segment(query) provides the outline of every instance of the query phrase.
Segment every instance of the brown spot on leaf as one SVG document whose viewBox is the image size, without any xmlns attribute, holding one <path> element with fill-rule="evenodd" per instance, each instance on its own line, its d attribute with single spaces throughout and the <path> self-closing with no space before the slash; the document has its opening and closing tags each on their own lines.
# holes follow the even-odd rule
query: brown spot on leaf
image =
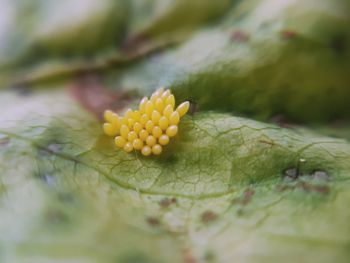
<svg viewBox="0 0 350 263">
<path fill-rule="evenodd" d="M 6 137 L 4 138 L 0 138 L 0 147 L 3 146 L 7 146 L 10 142 L 10 138 Z"/>
<path fill-rule="evenodd" d="M 288 120 L 286 116 L 282 114 L 279 114 L 274 116 L 269 119 L 270 122 L 274 123 L 280 127 L 285 128 L 292 128 L 296 125 L 289 120 Z"/>
<path fill-rule="evenodd" d="M 281 185 L 277 185 L 276 190 L 277 188 L 277 191 L 281 192 L 285 192 L 283 191 L 294 189 L 294 186 L 289 185 L 285 184 L 279 184 Z"/>
<path fill-rule="evenodd" d="M 25 97 L 23 96 L 27 96 L 31 95 L 32 91 L 32 89 L 31 89 L 26 85 L 20 84 L 16 84 L 12 86 L 12 90 L 13 90 L 19 95 Z"/>
<path fill-rule="evenodd" d="M 303 182 L 298 182 L 297 186 L 295 187 L 303 190 L 307 192 L 317 192 L 323 194 L 327 194 L 331 191 L 330 190 L 329 186 L 325 185 L 314 185 L 309 183 Z"/>
<path fill-rule="evenodd" d="M 232 201 L 234 203 L 232 204 L 237 204 L 246 205 L 250 202 L 254 194 L 255 194 L 255 190 L 251 188 L 247 188 L 243 193 L 244 194 L 240 197 L 236 198 Z"/>
<path fill-rule="evenodd" d="M 57 153 L 61 151 L 63 147 L 61 144 L 53 143 L 52 143 L 47 146 L 47 150 L 51 153 Z"/>
<path fill-rule="evenodd" d="M 211 211 L 205 211 L 201 216 L 201 221 L 206 224 L 214 221 L 218 218 L 218 216 L 215 212 Z"/>
<path fill-rule="evenodd" d="M 161 208 L 165 209 L 169 207 L 170 205 L 175 204 L 177 203 L 177 199 L 175 198 L 165 198 L 161 200 L 159 204 L 160 204 Z"/>
<path fill-rule="evenodd" d="M 146 220 L 149 225 L 154 226 L 158 226 L 160 223 L 159 219 L 155 217 L 150 216 L 149 218 L 148 216 Z"/>
<path fill-rule="evenodd" d="M 121 49 L 122 47 L 123 52 L 127 53 L 131 53 L 137 51 L 142 46 L 148 43 L 149 42 L 149 38 L 145 35 L 139 34 L 141 35 L 134 35 L 127 38 L 122 45 Z"/>
<path fill-rule="evenodd" d="M 296 38 L 298 35 L 298 33 L 292 30 L 283 30 L 281 33 L 282 40 L 283 39 L 288 40 Z"/>
<path fill-rule="evenodd" d="M 189 248 L 185 248 L 184 250 L 183 248 L 183 255 L 184 263 L 199 263 L 199 262 L 193 255 L 190 249 Z"/>
<path fill-rule="evenodd" d="M 297 179 L 299 175 L 298 170 L 297 168 L 290 168 L 286 170 L 285 169 L 283 178 L 288 181 L 296 180 Z"/>
<path fill-rule="evenodd" d="M 336 53 L 340 55 L 344 53 L 346 49 L 346 40 L 345 36 L 341 35 L 337 35 L 339 36 L 336 36 L 331 39 L 330 46 Z"/>
<path fill-rule="evenodd" d="M 45 217 L 49 223 L 53 224 L 57 224 L 64 223 L 68 221 L 68 217 L 63 212 L 58 210 L 51 209 L 46 212 Z"/>
<path fill-rule="evenodd" d="M 232 38 L 230 38 L 232 42 L 240 43 L 244 43 L 248 41 L 249 41 L 250 38 L 248 34 L 241 30 L 236 30 L 232 32 L 231 37 Z"/>
<path fill-rule="evenodd" d="M 264 140 L 259 140 L 260 143 L 267 144 L 271 146 L 274 146 L 276 144 L 272 141 Z"/>
<path fill-rule="evenodd" d="M 102 120 L 103 116 L 103 112 L 107 109 L 117 111 L 125 107 L 125 106 L 130 99 L 128 95 L 120 91 L 115 91 L 107 90 L 96 76 L 86 75 L 79 78 L 71 87 L 70 92 L 75 99 L 86 109 L 94 114 L 97 118 Z"/>
</svg>

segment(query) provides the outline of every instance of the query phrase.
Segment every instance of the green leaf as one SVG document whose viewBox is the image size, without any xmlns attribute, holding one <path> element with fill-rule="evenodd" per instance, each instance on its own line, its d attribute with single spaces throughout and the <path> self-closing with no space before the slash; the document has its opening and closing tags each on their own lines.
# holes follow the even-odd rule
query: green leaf
<svg viewBox="0 0 350 263">
<path fill-rule="evenodd" d="M 253 262 L 262 257 L 263 261 L 270 262 L 302 253 L 306 262 L 320 261 L 325 262 L 335 257 L 341 262 L 345 262 L 348 255 L 349 234 L 348 223 L 350 215 L 344 208 L 349 200 L 350 144 L 342 140 L 316 136 L 308 132 L 299 132 L 225 114 L 203 113 L 184 118 L 180 126 L 180 133 L 160 157 L 145 158 L 138 154 L 128 154 L 114 147 L 113 139 L 103 135 L 100 123 L 81 110 L 71 98 L 61 91 L 53 90 L 23 98 L 10 92 L 1 94 L 1 102 L 5 111 L 0 123 L 1 144 L 0 149 L 2 173 L 1 178 L 1 229 L 0 249 L 3 258 L 15 262 L 40 259 L 47 263 L 57 259 L 95 262 L 179 262 L 193 258 L 207 262 L 228 262 L 238 258 L 242 261 Z M 297 180 L 286 176 L 294 168 L 298 175 Z"/>
<path fill-rule="evenodd" d="M 214 110 L 243 112 L 265 120 L 280 113 L 295 121 L 313 122 L 326 121 L 336 118 L 349 118 L 350 114 L 348 103 L 350 95 L 348 87 L 350 62 L 349 44 L 350 34 L 348 29 L 350 22 L 348 8 L 340 9 L 344 1 L 323 1 L 323 5 L 316 1 L 311 2 L 299 1 L 267 1 L 243 1 L 228 14 L 220 25 L 199 31 L 174 50 L 170 50 L 156 57 L 130 67 L 120 73 L 120 68 L 114 72 L 119 86 L 125 89 L 139 89 L 141 93 L 148 92 L 160 85 L 171 87 L 180 100 L 190 99 L 197 104 L 200 110 Z"/>
<path fill-rule="evenodd" d="M 349 3 L 344 0 L 265 0 L 231 1 L 177 0 L 93 1 L 89 0 L 43 1 L 0 0 L 0 202 L 0 262 L 75 262 L 140 263 L 183 262 L 187 263 L 266 262 L 348 262 L 350 242 L 349 212 L 346 208 L 350 201 L 349 88 Z M 191 100 L 191 112 L 181 120 L 178 134 L 159 156 L 145 157 L 135 152 L 128 154 L 116 147 L 113 138 L 103 135 L 101 122 L 97 119 L 105 109 L 112 108 L 121 113 L 162 85 L 172 89 L 178 102 Z M 280 117 L 279 125 L 256 121 L 249 117 L 264 120 L 282 114 L 287 120 Z M 298 121 L 301 126 L 291 125 L 288 120 Z"/>
</svg>

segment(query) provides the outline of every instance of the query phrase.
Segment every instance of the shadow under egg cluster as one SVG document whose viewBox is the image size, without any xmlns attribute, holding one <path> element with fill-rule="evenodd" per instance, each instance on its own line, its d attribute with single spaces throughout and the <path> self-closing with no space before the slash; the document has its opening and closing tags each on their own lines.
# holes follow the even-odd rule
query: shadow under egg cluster
<svg viewBox="0 0 350 263">
<path fill-rule="evenodd" d="M 120 116 L 109 109 L 105 111 L 104 116 L 106 122 L 103 126 L 104 131 L 107 135 L 115 137 L 115 143 L 117 147 L 122 148 L 127 152 L 130 152 L 134 150 L 139 150 L 144 156 L 148 156 L 152 154 L 157 155 L 161 154 L 163 150 L 163 147 L 169 143 L 171 137 L 174 137 L 178 132 L 178 125 L 180 121 L 180 118 L 186 114 L 190 105 L 188 101 L 181 103 L 175 110 L 175 97 L 169 90 L 165 90 L 162 88 L 154 92 L 150 98 L 145 97 L 141 100 L 138 110 L 127 109 L 124 116 Z"/>
</svg>

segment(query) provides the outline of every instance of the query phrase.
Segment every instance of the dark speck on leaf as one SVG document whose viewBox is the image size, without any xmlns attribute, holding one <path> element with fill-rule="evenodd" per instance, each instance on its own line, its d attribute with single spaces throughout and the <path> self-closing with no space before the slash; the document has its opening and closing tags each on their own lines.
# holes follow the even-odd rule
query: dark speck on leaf
<svg viewBox="0 0 350 263">
<path fill-rule="evenodd" d="M 201 221 L 206 224 L 214 221 L 218 218 L 218 216 L 215 212 L 211 211 L 205 211 L 201 216 Z"/>
<path fill-rule="evenodd" d="M 290 168 L 286 170 L 285 169 L 284 175 L 285 176 L 283 176 L 286 181 L 290 181 L 294 180 L 298 178 L 298 170 L 295 168 Z"/>
<path fill-rule="evenodd" d="M 61 151 L 63 147 L 61 144 L 51 143 L 53 144 L 49 144 L 47 147 L 47 150 L 51 153 L 57 153 Z"/>
<path fill-rule="evenodd" d="M 147 217 L 147 218 L 146 220 L 149 225 L 154 226 L 158 226 L 160 223 L 159 219 L 158 219 L 154 217 Z"/>
<path fill-rule="evenodd" d="M 240 30 L 236 30 L 232 33 L 231 37 L 231 41 L 234 42 L 239 43 L 243 43 L 249 41 L 250 38 L 248 34 Z"/>
<path fill-rule="evenodd" d="M 198 111 L 198 104 L 193 100 L 189 100 L 190 102 L 190 107 L 188 111 L 188 114 L 192 116 Z"/>
<path fill-rule="evenodd" d="M 246 190 L 244 191 L 242 196 L 233 200 L 233 204 L 239 204 L 244 205 L 248 204 L 251 200 L 254 194 L 255 194 L 255 190 L 251 188 L 246 188 L 248 189 L 244 189 Z"/>
<path fill-rule="evenodd" d="M 296 38 L 298 36 L 297 32 L 290 30 L 285 30 L 281 32 L 281 37 L 286 40 L 288 40 Z"/>
<path fill-rule="evenodd" d="M 57 196 L 58 200 L 62 201 L 60 202 L 68 203 L 72 203 L 74 201 L 74 197 L 73 194 L 69 193 L 58 193 Z"/>
<path fill-rule="evenodd" d="M 48 210 L 45 215 L 46 218 L 49 223 L 53 224 L 57 224 L 64 223 L 68 221 L 68 217 L 62 211 L 51 209 L 53 210 Z"/>
<path fill-rule="evenodd" d="M 330 190 L 329 186 L 325 185 L 315 185 L 308 183 L 304 182 L 300 182 L 295 186 L 298 188 L 303 190 L 307 192 L 317 192 L 323 194 L 327 194 L 331 191 Z"/>
<path fill-rule="evenodd" d="M 13 86 L 12 89 L 13 90 L 19 95 L 22 96 L 27 96 L 31 95 L 32 91 L 28 86 L 20 84 L 17 84 Z"/>
<path fill-rule="evenodd" d="M 189 248 L 187 248 L 183 250 L 183 262 L 186 263 L 199 263 L 195 257 L 194 256 L 192 252 Z"/>
<path fill-rule="evenodd" d="M 161 200 L 160 203 L 161 208 L 163 208 L 164 209 L 169 207 L 170 205 L 175 204 L 177 203 L 177 199 L 175 198 L 165 198 Z"/>
<path fill-rule="evenodd" d="M 9 144 L 10 140 L 10 138 L 6 137 L 4 138 L 0 138 L 0 147 L 3 146 L 7 146 Z"/>
<path fill-rule="evenodd" d="M 346 48 L 346 38 L 344 36 L 340 35 L 338 35 L 333 38 L 330 43 L 330 46 L 336 53 L 340 55 L 343 54 Z"/>
</svg>

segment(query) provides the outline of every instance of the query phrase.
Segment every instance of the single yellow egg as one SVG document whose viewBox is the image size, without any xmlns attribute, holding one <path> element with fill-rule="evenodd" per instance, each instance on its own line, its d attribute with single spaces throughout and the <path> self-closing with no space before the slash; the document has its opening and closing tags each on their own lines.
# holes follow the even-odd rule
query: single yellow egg
<svg viewBox="0 0 350 263">
<path fill-rule="evenodd" d="M 133 129 L 133 128 L 135 121 L 133 118 L 129 118 L 128 120 L 128 124 L 126 125 L 130 128 L 128 129 Z"/>
<path fill-rule="evenodd" d="M 145 112 L 150 118 L 151 116 L 151 115 L 154 109 L 154 106 L 152 102 L 151 101 L 147 101 L 145 108 Z"/>
<path fill-rule="evenodd" d="M 170 139 L 168 138 L 170 137 L 164 134 L 160 136 L 158 140 L 160 142 L 158 143 L 162 145 L 166 145 L 168 144 Z"/>
<path fill-rule="evenodd" d="M 161 97 L 165 104 L 167 98 L 171 95 L 171 93 L 169 89 L 165 90 L 167 91 L 164 91 Z"/>
<path fill-rule="evenodd" d="M 125 125 L 128 126 L 128 119 L 125 115 L 123 118 L 122 116 L 121 122 L 120 120 L 121 125 Z"/>
<path fill-rule="evenodd" d="M 156 91 L 151 95 L 150 100 L 155 106 L 156 101 L 159 97 L 159 95 L 158 91 Z"/>
<path fill-rule="evenodd" d="M 141 101 L 139 105 L 139 110 L 141 114 L 145 113 L 146 103 L 148 102 L 148 98 L 146 97 L 144 97 Z"/>
<path fill-rule="evenodd" d="M 149 156 L 150 155 L 152 151 L 150 147 L 148 146 L 144 146 L 141 151 L 141 153 L 145 156 Z"/>
<path fill-rule="evenodd" d="M 110 110 L 105 110 L 104 113 L 104 118 L 106 121 L 111 123 L 112 121 L 112 116 L 114 112 Z"/>
<path fill-rule="evenodd" d="M 146 143 L 147 145 L 152 147 L 152 146 L 156 144 L 156 138 L 154 136 L 150 135 L 146 138 Z"/>
<path fill-rule="evenodd" d="M 152 117 L 151 118 L 154 125 L 158 125 L 159 121 L 159 120 L 161 117 L 160 113 L 158 111 L 154 110 L 152 113 Z"/>
<path fill-rule="evenodd" d="M 168 119 L 170 118 L 170 117 L 173 112 L 173 107 L 170 105 L 168 105 L 164 108 L 163 115 L 164 116 Z"/>
<path fill-rule="evenodd" d="M 174 111 L 171 115 L 169 119 L 169 124 L 172 125 L 176 125 L 178 124 L 180 120 L 180 116 L 178 112 L 176 111 Z"/>
<path fill-rule="evenodd" d="M 133 142 L 133 148 L 137 150 L 141 150 L 143 146 L 144 145 L 142 140 L 137 138 L 137 140 L 136 138 Z"/>
<path fill-rule="evenodd" d="M 169 124 L 169 123 L 168 119 L 164 116 L 162 116 L 159 120 L 159 127 L 164 131 L 168 128 Z"/>
<path fill-rule="evenodd" d="M 166 100 L 166 105 L 171 105 L 173 108 L 175 105 L 175 99 L 174 95 L 170 95 Z"/>
<path fill-rule="evenodd" d="M 149 120 L 149 122 L 148 120 L 145 126 L 146 130 L 150 133 L 152 133 L 152 132 L 154 125 L 152 121 L 153 120 Z"/>
<path fill-rule="evenodd" d="M 123 138 L 127 139 L 128 135 L 130 131 L 128 127 L 129 126 L 127 126 L 123 124 L 120 129 L 120 134 Z"/>
<path fill-rule="evenodd" d="M 144 141 L 146 140 L 146 139 L 149 135 L 149 133 L 144 129 L 142 129 L 139 133 L 139 138 Z"/>
<path fill-rule="evenodd" d="M 121 117 L 118 116 L 118 114 L 114 113 L 112 115 L 112 122 L 111 122 L 119 131 L 121 124 Z"/>
<path fill-rule="evenodd" d="M 132 142 L 138 137 L 136 132 L 135 131 L 131 131 L 129 132 L 127 137 L 128 141 Z"/>
<path fill-rule="evenodd" d="M 164 104 L 162 99 L 160 98 L 158 98 L 155 103 L 155 109 L 160 113 L 162 113 L 164 109 Z"/>
<path fill-rule="evenodd" d="M 133 111 L 131 109 L 127 109 L 127 110 L 124 115 L 125 115 L 126 118 L 129 119 L 133 117 Z"/>
<path fill-rule="evenodd" d="M 184 116 L 188 111 L 189 109 L 190 103 L 187 101 L 186 101 L 182 103 L 177 107 L 176 111 L 179 113 L 180 117 Z"/>
<path fill-rule="evenodd" d="M 145 126 L 145 125 L 149 119 L 148 115 L 147 114 L 143 114 L 140 119 L 140 121 L 141 125 Z"/>
<path fill-rule="evenodd" d="M 152 148 L 152 152 L 154 155 L 158 155 L 162 153 L 162 146 L 158 144 L 155 144 Z"/>
<path fill-rule="evenodd" d="M 133 146 L 131 142 L 127 142 L 127 144 L 126 142 L 123 148 L 125 151 L 129 153 L 130 152 L 133 150 Z"/>
<path fill-rule="evenodd" d="M 118 131 L 117 127 L 113 125 L 110 123 L 104 123 L 103 125 L 103 129 L 106 135 L 107 134 L 109 136 L 115 136 L 118 132 Z"/>
<path fill-rule="evenodd" d="M 172 125 L 168 127 L 166 131 L 166 133 L 169 137 L 173 137 L 177 134 L 178 130 L 178 127 L 176 125 Z"/>
<path fill-rule="evenodd" d="M 158 138 L 162 135 L 162 131 L 160 127 L 158 126 L 154 126 L 152 130 L 152 133 L 154 137 Z"/>
<path fill-rule="evenodd" d="M 132 116 L 135 121 L 135 122 L 139 122 L 139 121 L 141 117 L 141 113 L 138 111 L 133 111 L 133 116 Z"/>
<path fill-rule="evenodd" d="M 122 148 L 125 146 L 126 142 L 126 141 L 123 137 L 119 136 L 115 137 L 115 143 L 117 147 Z"/>
<path fill-rule="evenodd" d="M 135 122 L 133 128 L 133 130 L 137 133 L 138 133 L 142 130 L 143 126 L 138 122 Z"/>
</svg>

